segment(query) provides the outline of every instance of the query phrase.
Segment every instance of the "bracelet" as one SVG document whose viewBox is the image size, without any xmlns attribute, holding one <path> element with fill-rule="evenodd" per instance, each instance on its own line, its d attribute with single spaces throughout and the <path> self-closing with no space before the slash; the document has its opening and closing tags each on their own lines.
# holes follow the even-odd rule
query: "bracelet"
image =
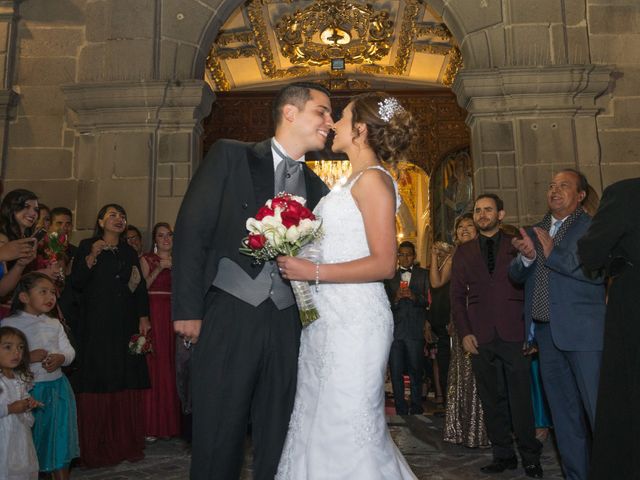
<svg viewBox="0 0 640 480">
<path fill-rule="evenodd" d="M 319 281 L 320 281 L 319 276 L 320 265 L 317 261 L 315 264 L 316 267 L 315 272 L 315 287 L 316 293 L 318 293 Z"/>
</svg>

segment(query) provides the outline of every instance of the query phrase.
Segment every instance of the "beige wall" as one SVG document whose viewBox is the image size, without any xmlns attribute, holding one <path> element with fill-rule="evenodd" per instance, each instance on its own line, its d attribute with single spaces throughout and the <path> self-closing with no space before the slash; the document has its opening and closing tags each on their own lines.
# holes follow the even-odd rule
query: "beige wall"
<svg viewBox="0 0 640 480">
<path fill-rule="evenodd" d="M 98 207 L 110 201 L 120 201 L 130 213 L 130 220 L 146 229 L 155 221 L 173 220 L 189 178 L 199 158 L 200 120 L 208 114 L 213 96 L 201 79 L 208 48 L 222 22 L 241 1 L 197 0 L 0 0 L 0 127 L 1 165 L 6 191 L 19 186 L 33 189 L 49 206 L 64 205 L 75 209 L 79 230 L 91 228 Z M 551 172 L 566 165 L 584 169 L 597 190 L 618 179 L 640 175 L 640 4 L 632 0 L 429 0 L 431 7 L 442 16 L 461 46 L 466 67 L 454 86 L 460 103 L 470 112 L 468 122 L 471 128 L 477 190 L 495 190 L 506 198 L 510 221 L 529 222 L 545 211 L 543 194 Z"/>
</svg>

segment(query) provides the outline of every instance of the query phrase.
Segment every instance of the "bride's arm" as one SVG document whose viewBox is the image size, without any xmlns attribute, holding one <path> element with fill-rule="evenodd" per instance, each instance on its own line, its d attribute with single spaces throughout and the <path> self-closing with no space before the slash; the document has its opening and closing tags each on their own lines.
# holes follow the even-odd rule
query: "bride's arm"
<svg viewBox="0 0 640 480">
<path fill-rule="evenodd" d="M 338 283 L 356 283 L 376 281 L 394 277 L 396 267 L 395 191 L 392 182 L 388 175 L 378 170 L 367 170 L 352 188 L 351 192 L 362 214 L 370 255 L 366 257 L 347 262 L 334 264 L 321 264 L 319 268 L 319 280 L 323 282 Z M 279 257 L 278 261 L 279 267 L 283 269 L 283 277 L 290 280 L 305 280 L 312 281 L 316 279 L 316 265 L 309 261 L 292 257 Z"/>
</svg>

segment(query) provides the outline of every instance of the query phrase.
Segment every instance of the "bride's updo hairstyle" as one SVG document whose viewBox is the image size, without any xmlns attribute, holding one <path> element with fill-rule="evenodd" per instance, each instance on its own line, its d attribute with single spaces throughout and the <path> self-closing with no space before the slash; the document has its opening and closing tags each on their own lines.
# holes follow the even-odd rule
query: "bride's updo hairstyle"
<svg viewBox="0 0 640 480">
<path fill-rule="evenodd" d="M 416 137 L 417 131 L 413 117 L 399 102 L 396 98 L 379 92 L 362 94 L 354 97 L 352 105 L 352 126 L 354 138 L 359 135 L 355 125 L 359 123 L 366 124 L 368 133 L 366 142 L 380 159 L 395 166 L 398 161 L 404 160 L 407 150 Z"/>
</svg>

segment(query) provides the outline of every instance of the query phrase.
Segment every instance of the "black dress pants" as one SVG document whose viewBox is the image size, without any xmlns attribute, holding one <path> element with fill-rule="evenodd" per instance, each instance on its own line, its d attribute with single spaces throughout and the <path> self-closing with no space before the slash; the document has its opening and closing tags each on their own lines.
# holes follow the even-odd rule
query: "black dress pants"
<svg viewBox="0 0 640 480">
<path fill-rule="evenodd" d="M 422 400 L 421 401 L 423 376 L 423 362 L 424 340 L 416 339 L 395 339 L 391 346 L 389 360 L 389 365 L 395 405 L 397 415 L 405 415 L 409 413 L 416 414 L 423 413 Z M 411 407 L 407 409 L 407 403 L 404 397 L 404 386 L 403 375 L 405 371 L 408 373 L 410 381 L 411 403 Z"/>
<path fill-rule="evenodd" d="M 254 459 L 254 480 L 273 480 L 275 475 L 286 436 L 295 397 L 297 374 L 297 363 L 301 327 L 296 306 L 279 311 L 269 299 L 256 308 L 224 292 L 212 289 L 206 297 L 206 312 L 199 340 L 192 348 L 192 383 L 193 427 L 191 480 L 238 480 L 241 471 L 247 427 L 250 420 Z"/>
<path fill-rule="evenodd" d="M 515 434 L 517 446 L 524 465 L 539 463 L 542 445 L 535 437 L 535 426 L 531 396 L 530 357 L 522 354 L 522 342 L 504 342 L 496 336 L 493 341 L 478 347 L 479 354 L 472 356 L 472 366 L 485 416 L 485 422 L 489 438 L 492 444 L 494 459 L 506 459 L 514 456 L 512 432 Z"/>
</svg>

